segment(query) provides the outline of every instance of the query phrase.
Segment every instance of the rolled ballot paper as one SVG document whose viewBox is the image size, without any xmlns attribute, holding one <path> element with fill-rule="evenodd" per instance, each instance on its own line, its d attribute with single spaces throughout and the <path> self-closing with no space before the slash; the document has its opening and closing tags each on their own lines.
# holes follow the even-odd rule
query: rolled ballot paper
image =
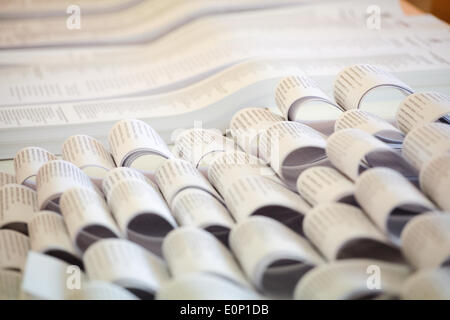
<svg viewBox="0 0 450 320">
<path fill-rule="evenodd" d="M 71 294 L 68 297 L 69 300 L 135 300 L 139 299 L 136 296 L 126 289 L 113 283 L 102 281 L 86 281 L 83 286 L 80 290 L 72 290 Z"/>
<path fill-rule="evenodd" d="M 127 289 L 141 299 L 152 299 L 163 283 L 169 279 L 168 270 L 163 260 L 135 243 L 122 239 L 103 239 L 90 246 L 83 256 L 83 260 L 89 280 L 94 280 L 111 282 Z"/>
<path fill-rule="evenodd" d="M 78 253 L 73 246 L 63 218 L 60 214 L 50 211 L 38 211 L 32 218 L 28 225 L 30 238 L 31 250 L 52 256 L 66 262 L 71 265 L 75 265 L 82 267 L 81 259 Z"/>
<path fill-rule="evenodd" d="M 395 245 L 391 244 L 383 233 L 378 230 L 367 217 L 362 210 L 354 206 L 338 203 L 327 203 L 315 207 L 307 213 L 303 223 L 304 233 L 328 260 L 332 260 L 356 258 L 364 258 L 388 261 L 404 262 L 400 251 Z"/>
<path fill-rule="evenodd" d="M 79 253 L 83 253 L 90 245 L 99 240 L 105 238 L 113 238 L 120 237 L 120 233 L 105 201 L 100 195 L 91 189 L 76 187 L 68 190 L 63 193 L 60 200 L 60 207 L 72 242 Z"/>
<path fill-rule="evenodd" d="M 340 130 L 331 135 L 327 140 L 326 153 L 328 158 L 335 167 L 349 178 L 354 181 L 358 178 L 359 174 L 368 168 L 373 167 L 388 167 L 400 172 L 405 176 L 414 181 L 417 180 L 416 170 L 398 153 L 381 141 L 368 133 L 358 129 L 349 128 Z"/>
<path fill-rule="evenodd" d="M 259 137 L 270 125 L 284 120 L 282 117 L 266 109 L 250 107 L 252 108 L 245 108 L 235 113 L 230 122 L 230 131 L 237 144 L 246 152 L 256 156 L 258 155 L 259 141 Z"/>
<path fill-rule="evenodd" d="M 297 191 L 310 205 L 314 206 L 328 202 L 338 202 L 350 204 L 356 204 L 356 200 L 354 198 L 354 192 L 355 188 L 354 183 L 347 178 L 334 168 L 321 166 L 317 166 L 315 167 L 309 168 L 301 173 L 297 180 Z"/>
<path fill-rule="evenodd" d="M 401 234 L 402 250 L 405 256 L 412 265 L 418 269 L 436 268 L 450 266 L 450 213 L 443 213 L 435 212 L 421 215 L 414 218 L 406 225 Z"/>
<path fill-rule="evenodd" d="M 236 221 L 240 222 L 253 215 L 260 215 L 272 218 L 284 224 L 297 232 L 301 233 L 301 226 L 304 214 L 311 209 L 307 202 L 297 194 L 275 182 L 262 176 L 251 175 L 244 176 L 232 182 L 223 195 L 227 206 Z"/>
<path fill-rule="evenodd" d="M 16 183 L 16 179 L 15 175 L 10 174 L 5 172 L 0 172 L 0 187 L 6 184 L 9 184 Z"/>
<path fill-rule="evenodd" d="M 33 216 L 34 212 L 38 211 L 38 196 L 34 190 L 26 186 L 13 183 L 14 184 L 6 184 L 0 187 L 0 228 L 7 229 L 11 229 L 28 235 L 28 223 Z"/>
<path fill-rule="evenodd" d="M 388 122 L 369 112 L 362 110 L 353 109 L 346 111 L 336 120 L 335 127 L 335 132 L 343 129 L 352 128 L 359 129 L 370 134 L 394 148 L 400 148 L 404 138 L 404 134 L 398 129 Z"/>
<path fill-rule="evenodd" d="M 38 206 L 40 210 L 49 209 L 59 211 L 59 199 L 63 192 L 74 187 L 81 187 L 90 188 L 99 193 L 101 193 L 86 174 L 72 163 L 62 160 L 52 160 L 41 166 L 37 174 L 36 179 Z"/>
<path fill-rule="evenodd" d="M 234 181 L 243 177 L 244 176 L 252 176 L 250 175 L 262 176 L 282 185 L 284 185 L 272 169 L 262 160 L 256 157 L 241 151 L 232 151 L 230 152 L 224 152 L 216 156 L 210 164 L 208 171 L 208 179 L 221 195 L 225 194 L 227 189 Z"/>
<path fill-rule="evenodd" d="M 15 155 L 13 160 L 16 177 L 16 182 L 19 184 L 26 184 L 35 187 L 34 183 L 29 180 L 36 176 L 39 169 L 43 165 L 49 161 L 54 160 L 58 160 L 56 156 L 44 149 L 37 147 L 28 147 L 23 149 L 22 149 Z"/>
<path fill-rule="evenodd" d="M 343 110 L 340 106 L 333 102 L 317 85 L 312 79 L 303 74 L 283 78 L 277 86 L 275 90 L 275 101 L 284 118 L 287 120 L 301 122 L 319 131 L 327 134 L 332 133 L 328 129 L 330 126 Z"/>
<path fill-rule="evenodd" d="M 125 180 L 137 180 L 142 181 L 148 184 L 152 187 L 159 192 L 159 187 L 151 180 L 145 176 L 139 171 L 135 169 L 126 167 L 120 167 L 110 170 L 109 170 L 103 179 L 102 184 L 102 188 L 104 195 L 108 200 L 111 192 L 117 184 Z"/>
<path fill-rule="evenodd" d="M 190 273 L 175 278 L 165 283 L 158 292 L 156 298 L 159 300 L 258 300 L 263 298 L 251 289 L 239 285 L 222 277 L 206 273 Z"/>
<path fill-rule="evenodd" d="M 357 201 L 378 227 L 386 233 L 392 241 L 399 242 L 400 235 L 407 222 L 415 216 L 422 213 L 436 209 L 433 203 L 426 198 L 417 188 L 398 172 L 388 168 L 374 168 L 364 172 L 356 181 L 356 185 L 355 196 Z"/>
<path fill-rule="evenodd" d="M 323 135 L 312 128 L 297 122 L 286 121 L 279 122 L 269 127 L 260 137 L 260 148 L 259 150 L 261 158 L 268 162 L 273 169 L 291 189 L 295 190 L 297 178 L 302 171 L 312 166 L 329 164 L 325 151 L 326 141 Z"/>
<path fill-rule="evenodd" d="M 62 155 L 63 159 L 72 163 L 81 169 L 95 168 L 99 168 L 103 173 L 116 167 L 112 156 L 98 140 L 86 135 L 74 135 L 65 140 L 62 147 Z M 96 175 L 100 175 L 99 170 L 95 171 Z"/>
<path fill-rule="evenodd" d="M 111 152 L 117 166 L 124 166 L 129 167 L 138 158 L 144 155 L 157 155 L 165 158 L 169 158 L 173 157 L 166 144 L 155 130 L 146 123 L 142 121 L 134 119 L 121 120 L 113 126 L 109 133 L 109 144 Z"/>
<path fill-rule="evenodd" d="M 439 123 L 429 123 L 414 129 L 408 133 L 404 141 L 402 154 L 419 172 L 425 164 L 434 157 L 450 151 L 450 125 Z"/>
<path fill-rule="evenodd" d="M 168 204 L 171 204 L 175 196 L 184 189 L 193 188 L 199 189 L 209 193 L 220 201 L 223 202 L 221 197 L 202 174 L 189 162 L 181 159 L 168 159 L 156 170 L 155 177 L 158 185 Z"/>
<path fill-rule="evenodd" d="M 230 235 L 230 246 L 248 277 L 256 288 L 266 295 L 281 298 L 290 298 L 293 292 L 294 286 L 303 275 L 315 266 L 323 263 L 322 257 L 316 252 L 308 241 L 280 223 L 272 219 L 264 217 L 251 217 L 238 224 L 232 231 Z"/>
<path fill-rule="evenodd" d="M 384 114 L 384 118 L 393 118 L 399 102 L 404 99 L 405 95 L 413 94 L 413 90 L 403 82 L 385 70 L 379 67 L 367 64 L 356 64 L 358 65 L 349 66 L 343 69 L 337 76 L 334 83 L 334 97 L 339 106 L 345 110 L 358 109 L 362 107 L 371 96 L 377 100 L 376 94 L 382 95 L 383 99 L 383 105 L 390 107 L 390 104 L 386 101 L 388 97 L 393 99 L 392 110 L 386 110 L 380 109 L 380 103 L 375 104 L 377 108 L 369 109 L 378 115 Z M 400 93 L 401 98 L 393 94 Z M 391 89 L 388 91 L 380 89 Z"/>
<path fill-rule="evenodd" d="M 176 222 L 159 192 L 146 182 L 134 179 L 121 181 L 110 191 L 108 198 L 108 203 L 121 232 L 124 235 L 129 239 L 140 244 L 149 250 L 157 254 L 161 254 L 161 246 L 163 238 L 174 228 L 178 225 Z"/>
<path fill-rule="evenodd" d="M 209 166 L 209 160 L 211 156 L 215 156 L 217 153 L 236 150 L 238 148 L 234 141 L 225 137 L 220 133 L 214 130 L 210 130 L 198 128 L 186 129 L 178 135 L 175 140 L 175 149 L 178 157 L 189 162 L 197 168 L 204 166 Z"/>
<path fill-rule="evenodd" d="M 21 233 L 11 230 L 0 230 L 0 269 L 4 269 L 18 271 L 23 271 L 27 257 L 30 246 L 29 242 L 29 238 Z"/>
<path fill-rule="evenodd" d="M 10 270 L 0 270 L 0 300 L 18 300 L 20 296 L 20 288 L 22 280 L 22 276 L 19 272 Z"/>
<path fill-rule="evenodd" d="M 82 288 L 85 280 L 85 274 L 77 266 L 71 265 L 64 261 L 48 255 L 32 251 L 31 250 L 28 254 L 21 287 L 21 296 L 23 299 L 52 300 L 60 300 L 67 299 L 72 291 Z"/>
<path fill-rule="evenodd" d="M 416 93 L 408 96 L 402 101 L 397 110 L 396 119 L 399 129 L 407 135 L 412 130 L 417 128 L 427 123 L 440 122 L 450 124 L 450 97 L 441 93 L 435 92 L 424 92 L 422 93 Z"/>
<path fill-rule="evenodd" d="M 294 299 L 299 300 L 334 300 L 367 299 L 373 299 L 384 296 L 390 298 L 399 298 L 402 292 L 402 284 L 410 273 L 410 269 L 404 265 L 369 259 L 348 259 L 320 265 L 309 272 L 300 280 L 295 289 L 294 294 Z"/>
<path fill-rule="evenodd" d="M 419 271 L 407 278 L 403 285 L 402 294 L 402 298 L 406 300 L 450 300 L 450 286 L 448 285 L 450 282 L 450 268 L 440 268 L 436 269 L 432 268 Z"/>
<path fill-rule="evenodd" d="M 249 287 L 248 281 L 229 250 L 219 241 L 209 233 L 201 229 L 190 227 L 181 227 L 168 234 L 163 243 L 163 255 L 169 267 L 171 273 L 174 278 L 191 273 L 205 273 L 217 275 L 227 279 L 243 287 Z"/>
<path fill-rule="evenodd" d="M 421 190 L 435 202 L 441 209 L 450 211 L 450 199 L 449 195 L 450 185 L 450 152 L 435 156 L 425 164 L 420 172 L 419 179 Z"/>
<path fill-rule="evenodd" d="M 180 226 L 191 226 L 204 229 L 212 234 L 224 244 L 228 246 L 228 236 L 230 231 L 234 224 L 234 221 L 224 204 L 208 193 L 200 189 L 192 188 L 181 190 L 174 198 L 170 205 L 173 215 Z"/>
</svg>

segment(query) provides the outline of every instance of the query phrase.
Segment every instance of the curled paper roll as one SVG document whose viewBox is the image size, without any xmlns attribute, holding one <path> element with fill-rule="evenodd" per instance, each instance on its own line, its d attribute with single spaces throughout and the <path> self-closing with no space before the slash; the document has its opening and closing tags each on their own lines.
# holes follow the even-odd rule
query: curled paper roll
<svg viewBox="0 0 450 320">
<path fill-rule="evenodd" d="M 236 221 L 240 222 L 254 215 L 263 215 L 274 219 L 282 223 L 300 233 L 303 231 L 301 226 L 304 215 L 310 208 L 309 204 L 297 194 L 283 186 L 263 176 L 250 175 L 244 176 L 230 184 L 223 196 L 226 204 Z"/>
<path fill-rule="evenodd" d="M 250 287 L 242 271 L 230 251 L 217 239 L 209 233 L 201 229 L 190 227 L 181 227 L 168 234 L 163 243 L 163 255 L 174 278 L 191 273 L 206 273 L 215 274 L 225 278 L 243 287 Z"/>
<path fill-rule="evenodd" d="M 385 70 L 379 67 L 367 64 L 358 64 L 344 68 L 337 76 L 334 85 L 334 96 L 336 101 L 344 110 L 357 109 L 361 107 L 364 98 L 372 91 L 382 87 L 386 87 L 395 89 L 406 95 L 412 94 L 413 90 L 403 82 Z"/>
<path fill-rule="evenodd" d="M 38 201 L 38 205 L 41 210 L 46 209 L 50 209 L 59 210 L 59 199 L 63 192 L 74 187 L 80 187 L 91 188 L 97 192 L 101 193 L 86 174 L 72 163 L 62 160 L 54 160 L 46 163 L 39 169 L 36 179 Z"/>
<path fill-rule="evenodd" d="M 408 300 L 450 300 L 450 286 L 447 285 L 450 283 L 450 271 L 446 268 L 440 268 L 436 269 L 428 269 L 416 272 L 405 280 L 402 289 L 402 298 Z"/>
<path fill-rule="evenodd" d="M 103 239 L 90 246 L 83 256 L 83 261 L 85 265 L 87 274 L 90 280 L 112 282 L 125 288 L 140 298 L 148 299 L 153 297 L 159 289 L 169 278 L 168 270 L 163 260 L 135 243 L 122 239 Z"/>
<path fill-rule="evenodd" d="M 227 188 L 236 180 L 246 176 L 256 175 L 257 176 L 263 176 L 280 184 L 284 185 L 276 175 L 274 171 L 261 159 L 246 153 L 239 151 L 233 151 L 231 152 L 224 152 L 216 156 L 212 161 L 208 169 L 208 179 L 212 184 L 222 195 L 226 193 Z"/>
<path fill-rule="evenodd" d="M 155 176 L 158 185 L 167 202 L 171 204 L 174 197 L 181 191 L 185 189 L 192 188 L 200 189 L 209 193 L 220 201 L 224 202 L 221 197 L 202 174 L 189 162 L 181 159 L 167 159 L 157 170 Z"/>
<path fill-rule="evenodd" d="M 60 200 L 60 207 L 66 223 L 72 242 L 80 253 L 84 252 L 90 245 L 99 240 L 105 238 L 113 238 L 120 237 L 120 233 L 105 201 L 100 195 L 91 189 L 75 187 L 68 190 L 63 193 Z"/>
<path fill-rule="evenodd" d="M 3 250 L 0 250 L 0 269 L 7 269 L 22 272 L 24 269 L 27 258 L 27 255 L 30 248 L 29 238 L 25 235 L 16 231 L 12 230 L 2 229 L 0 232 L 0 246 Z"/>
<path fill-rule="evenodd" d="M 401 252 L 397 246 L 389 242 L 388 238 L 368 219 L 364 212 L 357 207 L 340 203 L 325 203 L 315 207 L 306 214 L 303 224 L 305 234 L 312 242 L 324 255 L 328 260 L 332 260 L 356 258 L 362 258 L 375 259 L 393 262 L 403 262 Z"/>
<path fill-rule="evenodd" d="M 256 216 L 245 220 L 234 227 L 230 235 L 230 245 L 246 274 L 256 288 L 267 295 L 277 297 L 291 297 L 296 282 L 307 272 L 316 265 L 320 265 L 323 261 L 322 257 L 315 250 L 307 240 L 275 220 L 260 216 Z"/>
<path fill-rule="evenodd" d="M 116 167 L 112 156 L 98 140 L 86 135 L 74 135 L 65 140 L 62 147 L 62 155 L 63 159 L 72 163 L 82 169 L 90 167 L 96 167 L 107 171 Z"/>
<path fill-rule="evenodd" d="M 346 111 L 336 120 L 335 127 L 335 131 L 337 131 L 348 128 L 353 128 L 362 130 L 374 136 L 380 140 L 394 147 L 401 147 L 405 135 L 398 129 L 388 122 L 382 119 L 377 116 L 366 111 L 353 109 Z"/>
<path fill-rule="evenodd" d="M 173 229 L 177 227 L 177 224 L 161 195 L 147 183 L 139 180 L 124 180 L 117 184 L 111 192 L 108 199 L 108 203 L 115 219 L 122 234 L 131 240 L 140 244 L 156 254 L 161 254 L 161 246 L 163 238 Z"/>
<path fill-rule="evenodd" d="M 399 127 L 405 134 L 418 127 L 427 123 L 434 122 L 442 122 L 450 124 L 450 97 L 441 93 L 435 92 L 425 92 L 419 93 L 411 94 L 402 101 L 397 110 L 396 116 L 396 120 Z"/>
<path fill-rule="evenodd" d="M 146 123 L 142 121 L 134 119 L 118 121 L 112 128 L 109 133 L 109 145 L 116 164 L 119 166 L 130 166 L 138 158 L 144 155 L 158 155 L 167 158 L 171 158 L 172 155 L 166 144 L 155 130 Z"/>
<path fill-rule="evenodd" d="M 177 156 L 193 164 L 197 168 L 202 165 L 208 165 L 208 163 L 201 163 L 206 161 L 207 156 L 221 152 L 232 151 L 238 148 L 235 144 L 234 141 L 213 130 L 192 128 L 184 131 L 179 134 L 176 139 L 175 144 Z"/>
<path fill-rule="evenodd" d="M 419 214 L 436 209 L 434 204 L 425 197 L 414 185 L 398 172 L 388 168 L 374 168 L 366 171 L 356 180 L 356 185 L 355 196 L 358 202 L 364 210 L 377 225 L 382 230 L 389 236 L 392 241 L 399 242 L 399 238 L 402 230 L 410 219 Z"/>
<path fill-rule="evenodd" d="M 275 89 L 275 101 L 285 120 L 296 121 L 306 124 L 317 130 L 329 135 L 330 126 L 338 116 L 342 113 L 343 109 L 325 94 L 312 79 L 303 74 L 297 74 L 297 75 L 284 78 L 280 81 Z"/>
<path fill-rule="evenodd" d="M 402 154 L 419 172 L 425 164 L 434 157 L 441 155 L 450 151 L 450 126 L 442 123 L 427 123 L 412 130 L 407 134 L 403 145 Z"/>
<path fill-rule="evenodd" d="M 323 203 L 330 202 L 339 202 L 351 204 L 355 204 L 354 194 L 355 186 L 351 181 L 334 168 L 321 166 L 316 166 L 307 169 L 301 173 L 297 180 L 297 190 L 302 197 L 310 204 L 313 206 Z"/>
<path fill-rule="evenodd" d="M 366 169 L 372 167 L 386 167 L 394 169 L 400 172 L 405 176 L 414 181 L 417 181 L 417 171 L 397 152 L 386 144 L 368 133 L 358 129 L 349 128 L 340 130 L 331 135 L 327 140 L 326 152 L 329 160 L 335 167 L 353 181 Z"/>
<path fill-rule="evenodd" d="M 279 122 L 269 127 L 260 137 L 260 154 L 261 158 L 268 162 L 273 169 L 291 189 L 295 190 L 297 178 L 302 171 L 312 166 L 319 165 L 326 165 L 329 163 L 325 151 L 326 141 L 323 135 L 317 131 L 303 124 L 296 122 L 285 121 Z"/>
<path fill-rule="evenodd" d="M 108 171 L 103 179 L 102 184 L 102 189 L 107 199 L 109 198 L 111 192 L 118 183 L 127 180 L 137 180 L 142 181 L 148 184 L 156 190 L 159 190 L 158 186 L 152 181 L 137 170 L 132 168 L 124 167 L 119 167 Z"/>
<path fill-rule="evenodd" d="M 397 298 L 401 296 L 403 283 L 410 273 L 410 269 L 404 265 L 391 263 L 370 259 L 352 259 L 337 261 L 321 265 L 308 272 L 299 282 L 296 287 L 294 293 L 294 299 L 299 300 L 319 300 L 323 299 L 334 300 L 367 299 L 380 297 Z"/>
<path fill-rule="evenodd" d="M 431 212 L 431 213 L 418 216 L 410 220 L 403 230 L 401 235 L 402 245 L 402 249 L 409 262 L 418 269 L 435 268 L 450 266 L 450 213 Z"/>
<path fill-rule="evenodd" d="M 421 190 L 433 200 L 441 209 L 450 211 L 450 198 L 447 193 L 450 189 L 450 151 L 441 155 L 438 155 L 432 158 L 427 162 L 425 164 L 420 172 L 419 180 L 420 182 Z"/>
<path fill-rule="evenodd" d="M 7 184 L 0 187 L 0 228 L 12 229 L 28 235 L 28 223 L 38 209 L 38 196 L 36 192 L 30 188 L 23 185 L 15 184 Z"/>
<path fill-rule="evenodd" d="M 58 159 L 57 157 L 51 153 L 44 149 L 37 147 L 28 147 L 21 150 L 15 155 L 14 160 L 14 167 L 16 175 L 17 183 L 22 184 L 26 183 L 28 179 L 36 176 L 38 171 L 40 167 L 49 161 Z"/>
<path fill-rule="evenodd" d="M 211 233 L 226 245 L 228 244 L 228 235 L 234 224 L 234 221 L 224 204 L 208 193 L 200 189 L 193 188 L 189 188 L 181 191 L 175 196 L 171 204 L 171 208 L 173 215 L 181 227 L 182 226 L 195 226 Z"/>
<path fill-rule="evenodd" d="M 28 225 L 30 237 L 31 250 L 49 255 L 64 261 L 71 265 L 76 265 L 82 267 L 81 259 L 78 253 L 73 246 L 63 217 L 58 213 L 51 211 L 39 211 L 32 218 Z"/>
<path fill-rule="evenodd" d="M 263 298 L 254 291 L 236 284 L 222 277 L 206 273 L 192 273 L 183 275 L 166 282 L 157 293 L 157 300 L 212 300 L 258 300 Z"/>
<path fill-rule="evenodd" d="M 277 122 L 285 120 L 280 116 L 266 109 L 252 107 L 250 108 L 245 108 L 235 113 L 230 122 L 230 131 L 237 144 L 245 151 L 257 157 L 259 144 L 258 141 L 259 137 L 268 127 Z"/>
</svg>

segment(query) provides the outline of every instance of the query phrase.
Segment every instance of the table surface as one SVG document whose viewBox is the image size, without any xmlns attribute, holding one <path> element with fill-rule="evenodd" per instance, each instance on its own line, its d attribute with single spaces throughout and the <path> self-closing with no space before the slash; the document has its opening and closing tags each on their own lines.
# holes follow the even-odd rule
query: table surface
<svg viewBox="0 0 450 320">
<path fill-rule="evenodd" d="M 416 15 L 423 14 L 423 12 L 419 9 L 410 3 L 405 0 L 400 0 L 400 3 L 403 10 L 406 14 L 411 15 Z M 7 172 L 13 174 L 14 172 L 13 161 L 10 159 L 3 159 L 5 160 L 0 160 L 0 171 Z"/>
</svg>

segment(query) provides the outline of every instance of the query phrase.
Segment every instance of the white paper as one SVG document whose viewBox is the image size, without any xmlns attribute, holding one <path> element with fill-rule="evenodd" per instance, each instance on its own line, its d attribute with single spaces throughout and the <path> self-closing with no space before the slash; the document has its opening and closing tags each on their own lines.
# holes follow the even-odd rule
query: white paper
<svg viewBox="0 0 450 320">
<path fill-rule="evenodd" d="M 80 257 L 73 246 L 63 218 L 60 214 L 50 211 L 40 211 L 35 213 L 28 225 L 31 249 L 34 251 L 50 255 L 72 264 L 80 264 Z"/>
<path fill-rule="evenodd" d="M 405 95 L 412 94 L 413 90 L 400 80 L 395 77 L 384 69 L 379 67 L 367 64 L 360 64 L 344 68 L 337 76 L 334 85 L 334 96 L 337 103 L 345 110 L 356 109 L 360 108 L 364 98 L 367 93 L 380 87 L 390 87 L 402 91 Z"/>
<path fill-rule="evenodd" d="M 450 97 L 444 94 L 436 92 L 422 92 L 413 94 L 404 99 L 397 109 L 396 120 L 399 128 L 406 134 L 412 130 L 426 123 L 442 121 L 443 122 L 450 123 Z"/>
<path fill-rule="evenodd" d="M 206 273 L 192 273 L 180 276 L 164 284 L 158 292 L 157 297 L 158 300 L 239 300 L 258 300 L 263 298 L 255 292 L 245 287 L 238 285 L 231 281 L 222 277 Z"/>
<path fill-rule="evenodd" d="M 0 244 L 1 248 L 0 253 L 0 269 L 7 269 L 19 271 L 23 271 L 25 264 L 29 247 L 29 238 L 21 233 L 11 230 L 0 230 Z"/>
<path fill-rule="evenodd" d="M 136 294 L 144 294 L 144 297 L 153 296 L 163 283 L 169 279 L 169 275 L 166 267 L 163 261 L 137 244 L 125 240 L 113 239 L 107 239 L 96 242 L 84 254 L 83 259 L 87 274 L 90 280 L 96 280 L 112 282 L 121 286 L 129 289 Z"/>
<path fill-rule="evenodd" d="M 248 277 L 256 288 L 268 295 L 290 297 L 297 281 L 305 273 L 314 266 L 322 263 L 323 259 L 315 250 L 308 241 L 280 223 L 272 219 L 264 217 L 251 217 L 240 223 L 233 229 L 230 235 L 230 246 Z"/>
<path fill-rule="evenodd" d="M 95 242 L 103 238 L 111 238 L 120 237 L 120 233 L 107 205 L 102 197 L 94 191 L 90 189 L 76 187 L 68 190 L 63 193 L 60 200 L 60 208 L 69 232 L 72 242 L 80 253 L 84 252 L 87 248 Z"/>
<path fill-rule="evenodd" d="M 447 193 L 450 189 L 450 153 L 446 153 L 434 157 L 423 165 L 419 178 L 421 190 L 435 202 L 441 209 L 450 211 L 450 198 Z"/>
<path fill-rule="evenodd" d="M 450 264 L 450 214 L 431 213 L 418 216 L 412 219 L 405 227 L 401 235 L 402 245 L 402 249 L 405 255 L 411 264 L 418 269 L 437 268 Z"/>
<path fill-rule="evenodd" d="M 26 234 L 27 232 L 27 224 L 32 217 L 34 212 L 38 211 L 38 196 L 35 191 L 28 187 L 17 184 L 7 184 L 0 187 L 0 228 L 10 228 Z"/>
<path fill-rule="evenodd" d="M 171 273 L 175 278 L 182 275 L 192 273 L 208 273 L 218 275 L 226 278 L 242 286 L 247 287 L 248 283 L 242 271 L 231 253 L 222 243 L 209 233 L 200 229 L 189 227 L 181 227 L 168 234 L 163 243 L 163 255 L 168 264 Z"/>
<path fill-rule="evenodd" d="M 335 203 L 321 204 L 307 213 L 303 223 L 304 232 L 307 237 L 324 255 L 329 260 L 334 260 L 350 258 L 361 258 L 376 259 L 388 261 L 399 261 L 401 257 L 400 251 L 390 244 L 387 239 L 375 226 L 359 208 L 345 204 Z"/>
<path fill-rule="evenodd" d="M 425 197 L 417 188 L 398 172 L 388 168 L 374 168 L 364 172 L 356 181 L 355 197 L 360 205 L 376 224 L 381 229 L 394 241 L 398 241 L 402 230 L 407 222 L 416 215 L 435 209 L 434 204 Z"/>
<path fill-rule="evenodd" d="M 221 201 L 223 201 L 215 190 L 208 181 L 190 162 L 179 159 L 167 159 L 157 170 L 155 176 L 158 185 L 167 202 L 171 204 L 175 196 L 181 191 L 185 189 L 194 188 L 202 190 L 207 192 Z"/>
<path fill-rule="evenodd" d="M 450 281 L 450 272 L 448 268 L 442 268 L 440 269 L 430 269 L 417 272 L 407 278 L 403 285 L 402 298 L 408 300 L 450 300 L 450 287 L 447 285 Z"/>
<path fill-rule="evenodd" d="M 59 210 L 58 202 L 62 193 L 67 190 L 74 187 L 81 187 L 90 188 L 99 192 L 100 192 L 95 186 L 87 175 L 80 169 L 71 163 L 63 160 L 54 160 L 48 162 L 41 167 L 38 172 L 36 178 L 38 205 L 41 210 L 46 209 Z"/>
<path fill-rule="evenodd" d="M 44 164 L 51 160 L 57 160 L 56 156 L 50 153 L 44 149 L 37 147 L 29 147 L 21 150 L 15 155 L 14 160 L 14 167 L 16 175 L 16 180 L 18 184 L 22 184 L 26 182 L 29 178 L 35 177 L 40 167 Z"/>
<path fill-rule="evenodd" d="M 446 152 L 450 151 L 450 126 L 442 123 L 429 123 L 418 127 L 408 133 L 404 141 L 403 148 L 403 155 L 416 169 L 420 171 L 424 164 L 432 158 L 432 157 L 440 155 Z"/>
<path fill-rule="evenodd" d="M 355 181 L 360 173 L 369 167 L 387 167 L 392 168 L 401 172 L 406 176 L 414 178 L 415 172 L 411 166 L 396 152 L 386 144 L 377 139 L 371 135 L 359 129 L 342 129 L 331 135 L 327 140 L 326 151 L 328 158 L 335 167 L 353 181 Z"/>
<path fill-rule="evenodd" d="M 144 122 L 136 119 L 118 121 L 109 132 L 109 145 L 117 166 L 130 166 L 136 158 L 146 154 L 155 154 L 167 158 L 173 157 L 172 156 L 166 145 L 159 135 L 154 129 Z"/>
<path fill-rule="evenodd" d="M 354 299 L 358 299 L 380 295 L 386 295 L 392 298 L 398 298 L 402 291 L 402 284 L 409 274 L 409 268 L 403 265 L 384 262 L 378 260 L 360 259 L 351 259 L 347 260 L 337 261 L 319 266 L 304 276 L 297 285 L 294 295 L 294 299 L 299 300 L 320 300 L 327 299 L 331 300 Z M 375 282 L 371 280 L 377 271 L 381 276 L 378 278 L 380 281 L 378 289 Z"/>
<path fill-rule="evenodd" d="M 81 169 L 88 167 L 97 167 L 107 171 L 116 167 L 113 159 L 111 155 L 99 141 L 91 137 L 84 135 L 74 135 L 65 140 L 62 146 L 62 158 L 67 161 L 71 162 Z"/>
<path fill-rule="evenodd" d="M 354 184 L 337 170 L 331 167 L 317 166 L 304 170 L 297 179 L 297 190 L 302 197 L 310 204 L 313 206 L 328 202 L 341 202 L 350 204 L 354 203 Z"/>
</svg>

